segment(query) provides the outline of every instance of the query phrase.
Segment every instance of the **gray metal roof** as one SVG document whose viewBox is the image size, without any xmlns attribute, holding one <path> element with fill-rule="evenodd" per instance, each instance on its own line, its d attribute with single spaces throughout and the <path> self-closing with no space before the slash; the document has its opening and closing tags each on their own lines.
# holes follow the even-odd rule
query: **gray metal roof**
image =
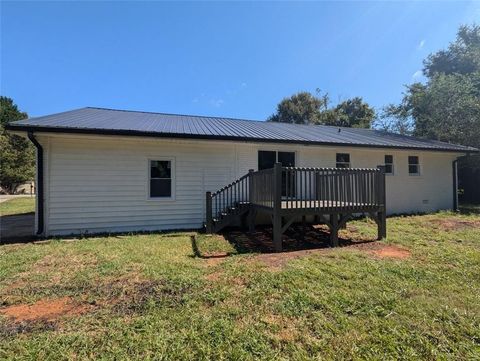
<svg viewBox="0 0 480 361">
<path fill-rule="evenodd" d="M 475 148 L 406 136 L 376 130 L 316 125 L 303 125 L 246 120 L 228 118 L 184 115 L 118 110 L 88 107 L 45 116 L 37 117 L 14 122 L 9 124 L 7 129 L 40 132 L 82 133 L 89 134 L 129 135 L 178 138 L 213 139 L 283 143 L 336 145 L 341 146 L 361 146 L 366 147 L 420 149 L 441 151 L 472 152 L 479 151 Z"/>
</svg>

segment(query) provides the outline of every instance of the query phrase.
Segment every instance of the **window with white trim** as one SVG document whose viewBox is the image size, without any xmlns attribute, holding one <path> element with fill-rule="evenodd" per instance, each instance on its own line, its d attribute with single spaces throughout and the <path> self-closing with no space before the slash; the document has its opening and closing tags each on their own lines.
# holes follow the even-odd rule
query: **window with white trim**
<svg viewBox="0 0 480 361">
<path fill-rule="evenodd" d="M 418 175 L 420 174 L 420 170 L 419 157 L 417 156 L 408 156 L 408 165 L 409 175 Z"/>
<path fill-rule="evenodd" d="M 394 173 L 393 155 L 385 155 L 384 162 L 385 170 L 385 174 L 389 175 L 393 175 Z"/>
<path fill-rule="evenodd" d="M 339 168 L 350 168 L 350 154 L 346 153 L 337 153 L 336 156 L 336 167 Z"/>
<path fill-rule="evenodd" d="M 149 198 L 172 198 L 173 193 L 172 190 L 173 183 L 172 180 L 172 160 L 149 160 Z"/>
</svg>

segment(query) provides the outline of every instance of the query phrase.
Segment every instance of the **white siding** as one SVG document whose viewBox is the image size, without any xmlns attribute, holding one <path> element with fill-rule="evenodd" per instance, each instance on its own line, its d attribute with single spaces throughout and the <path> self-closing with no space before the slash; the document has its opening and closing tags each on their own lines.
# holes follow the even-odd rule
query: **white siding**
<svg viewBox="0 0 480 361">
<path fill-rule="evenodd" d="M 125 137 L 66 136 L 54 135 L 38 137 L 45 149 L 46 219 L 46 235 L 107 232 L 197 228 L 202 226 L 205 215 L 205 191 L 214 191 L 242 175 L 252 168 L 257 169 L 257 153 L 258 149 L 292 151 L 296 152 L 297 166 L 320 167 L 334 167 L 336 151 L 350 153 L 352 167 L 374 167 L 383 163 L 384 154 L 394 155 L 395 176 L 387 176 L 387 209 L 389 213 L 422 212 L 452 208 L 452 170 L 451 163 L 457 155 L 447 153 L 356 148 L 341 148 L 313 146 L 276 145 L 211 141 L 186 141 Z M 175 163 L 175 200 L 148 199 L 148 159 L 173 158 Z M 421 176 L 408 176 L 407 155 L 416 155 L 420 156 Z"/>
</svg>

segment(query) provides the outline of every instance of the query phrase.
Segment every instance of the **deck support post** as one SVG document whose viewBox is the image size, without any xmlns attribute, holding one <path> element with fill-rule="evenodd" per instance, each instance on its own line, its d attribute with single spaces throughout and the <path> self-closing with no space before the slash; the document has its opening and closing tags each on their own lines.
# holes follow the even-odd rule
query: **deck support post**
<svg viewBox="0 0 480 361">
<path fill-rule="evenodd" d="M 339 245 L 338 236 L 338 229 L 339 231 L 338 222 L 338 214 L 331 214 L 330 219 L 330 226 L 331 224 L 330 231 L 330 239 L 331 247 L 336 247 Z"/>
<path fill-rule="evenodd" d="M 347 229 L 346 220 L 345 222 L 341 222 L 341 225 L 338 227 L 341 229 Z M 340 214 L 339 217 L 341 220 L 346 219 L 347 215 Z"/>
<path fill-rule="evenodd" d="M 255 223 L 257 212 L 252 206 L 248 212 L 248 229 L 249 233 L 253 233 L 255 230 Z"/>
<path fill-rule="evenodd" d="M 273 238 L 274 248 L 276 252 L 281 252 L 283 247 L 282 242 L 282 227 L 281 204 L 282 200 L 281 198 L 282 176 L 282 164 L 278 162 L 274 164 L 273 177 L 273 191 L 274 189 L 273 198 Z"/>
<path fill-rule="evenodd" d="M 384 211 L 377 213 L 377 232 L 378 230 L 377 240 L 380 240 L 386 237 L 386 216 Z"/>
<path fill-rule="evenodd" d="M 210 234 L 213 233 L 213 225 L 212 206 L 212 201 L 211 192 L 207 190 L 206 195 L 206 233 Z"/>
<path fill-rule="evenodd" d="M 378 166 L 379 171 L 378 175 L 379 179 L 378 186 L 378 200 L 380 207 L 380 211 L 377 212 L 377 220 L 378 232 L 377 239 L 380 240 L 386 238 L 387 234 L 386 217 L 386 183 L 385 170 L 385 166 Z"/>
<path fill-rule="evenodd" d="M 301 236 L 300 234 L 301 238 L 302 239 L 300 240 L 305 241 L 306 229 L 306 217 L 304 214 L 302 217 Z"/>
</svg>

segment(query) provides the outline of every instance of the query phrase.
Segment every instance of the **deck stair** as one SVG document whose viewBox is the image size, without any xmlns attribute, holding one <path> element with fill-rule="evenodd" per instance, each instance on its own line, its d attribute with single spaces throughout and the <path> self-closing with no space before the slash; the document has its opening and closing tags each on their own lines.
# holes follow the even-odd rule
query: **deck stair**
<svg viewBox="0 0 480 361">
<path fill-rule="evenodd" d="M 240 178 L 215 192 L 206 192 L 206 208 L 207 212 L 206 221 L 206 229 L 208 233 L 214 233 L 218 232 L 225 227 L 240 219 L 245 214 L 250 210 L 249 193 L 249 183 L 250 172 Z"/>
</svg>

